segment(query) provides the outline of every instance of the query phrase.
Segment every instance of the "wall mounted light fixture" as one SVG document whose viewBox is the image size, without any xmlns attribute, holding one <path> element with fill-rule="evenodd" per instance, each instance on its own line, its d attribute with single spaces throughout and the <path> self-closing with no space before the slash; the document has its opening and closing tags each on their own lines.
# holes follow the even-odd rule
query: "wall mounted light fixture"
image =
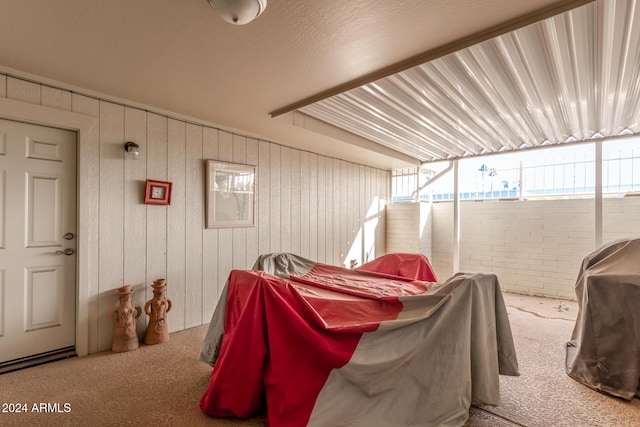
<svg viewBox="0 0 640 427">
<path fill-rule="evenodd" d="M 215 9 L 222 19 L 232 24 L 239 25 L 243 25 L 252 21 L 265 11 L 267 4 L 267 0 L 208 0 L 209 4 Z"/>
<path fill-rule="evenodd" d="M 124 149 L 127 157 L 131 159 L 138 159 L 140 151 L 139 146 L 139 145 L 134 142 L 129 141 L 124 144 Z"/>
</svg>

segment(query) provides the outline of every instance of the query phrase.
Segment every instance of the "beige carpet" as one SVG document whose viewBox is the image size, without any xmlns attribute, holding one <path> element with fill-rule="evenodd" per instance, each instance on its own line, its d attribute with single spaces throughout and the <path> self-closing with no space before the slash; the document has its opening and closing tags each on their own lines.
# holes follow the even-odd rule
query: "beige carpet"
<svg viewBox="0 0 640 427">
<path fill-rule="evenodd" d="M 199 410 L 198 401 L 207 386 L 211 368 L 197 360 L 206 326 L 172 334 L 169 343 L 152 346 L 143 346 L 132 352 L 116 354 L 109 352 L 61 361 L 0 375 L 0 403 L 27 403 L 28 413 L 0 413 L 0 426 L 121 426 L 125 425 L 148 426 L 234 426 L 242 427 L 263 426 L 263 419 L 259 416 L 249 420 L 215 419 L 204 416 Z M 521 377 L 501 377 L 501 404 L 497 406 L 472 407 L 466 427 L 541 426 L 594 427 L 599 426 L 608 427 L 640 425 L 640 399 L 628 402 L 600 394 L 574 381 L 564 373 L 564 344 L 570 336 L 576 312 L 575 304 L 544 299 L 505 294 L 519 358 Z M 34 403 L 50 404 L 53 410 L 58 403 L 61 412 L 68 403 L 69 412 L 41 413 L 32 411 Z"/>
<path fill-rule="evenodd" d="M 34 403 L 59 403 L 64 412 L 64 403 L 69 403 L 71 411 L 67 413 L 0 413 L 0 426 L 213 426 L 264 426 L 261 418 L 244 421 L 210 418 L 202 414 L 198 406 L 199 399 L 207 387 L 211 371 L 209 365 L 196 361 L 207 326 L 203 326 L 172 334 L 169 342 L 152 346 L 143 345 L 136 350 L 124 353 L 105 352 L 80 358 L 74 358 L 0 375 L 0 402 L 27 403 L 30 411 Z"/>
</svg>

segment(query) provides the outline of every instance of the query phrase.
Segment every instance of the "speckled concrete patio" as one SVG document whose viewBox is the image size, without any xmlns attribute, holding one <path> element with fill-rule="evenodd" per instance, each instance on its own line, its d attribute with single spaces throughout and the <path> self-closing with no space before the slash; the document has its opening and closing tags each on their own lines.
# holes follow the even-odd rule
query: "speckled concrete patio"
<svg viewBox="0 0 640 427">
<path fill-rule="evenodd" d="M 501 376 L 501 403 L 497 406 L 473 406 L 466 427 L 492 427 L 513 426 L 544 427 L 556 426 L 579 427 L 616 427 L 640 425 L 640 398 L 629 402 L 597 392 L 574 380 L 565 373 L 565 344 L 570 339 L 578 309 L 577 302 L 504 293 L 517 352 L 521 376 L 517 377 Z"/>
</svg>

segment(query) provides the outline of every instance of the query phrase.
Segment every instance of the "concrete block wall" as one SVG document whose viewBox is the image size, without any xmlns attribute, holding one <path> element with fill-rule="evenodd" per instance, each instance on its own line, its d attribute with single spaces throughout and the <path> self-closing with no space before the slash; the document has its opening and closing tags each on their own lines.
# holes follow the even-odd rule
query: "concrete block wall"
<svg viewBox="0 0 640 427">
<path fill-rule="evenodd" d="M 420 203 L 391 203 L 386 206 L 386 225 L 387 229 L 386 238 L 386 253 L 399 252 L 420 253 L 420 237 L 419 233 L 420 227 Z"/>
<path fill-rule="evenodd" d="M 391 203 L 386 206 L 386 220 L 384 229 L 386 230 L 386 253 L 400 252 L 407 253 L 420 253 L 424 255 L 431 261 L 432 255 L 432 226 L 431 203 L 419 202 L 414 203 Z"/>
<path fill-rule="evenodd" d="M 430 263 L 439 281 L 445 280 L 453 275 L 453 252 L 454 248 L 453 229 L 453 203 L 434 203 L 431 207 L 432 226 L 431 233 L 431 238 L 432 242 Z"/>
<path fill-rule="evenodd" d="M 424 254 L 430 261 L 432 257 L 432 205 L 431 203 L 419 202 L 420 208 L 420 253 Z"/>
<path fill-rule="evenodd" d="M 461 227 L 460 272 L 491 272 L 497 275 L 503 290 L 532 295 L 539 295 L 563 299 L 575 299 L 574 286 L 583 257 L 595 249 L 595 204 L 592 199 L 462 202 L 460 216 Z M 432 207 L 432 253 L 431 262 L 439 279 L 443 280 L 453 275 L 452 259 L 453 245 L 453 203 L 435 203 Z M 612 199 L 606 198 L 603 203 L 603 243 L 625 237 L 640 237 L 640 198 L 626 198 Z"/>
<path fill-rule="evenodd" d="M 618 198 L 604 199 L 603 204 L 603 242 L 606 242 L 622 238 L 633 237 L 640 237 L 640 197 L 631 197 L 627 198 Z"/>
<path fill-rule="evenodd" d="M 492 272 L 498 276 L 503 289 L 529 294 L 573 299 L 575 279 L 583 257 L 594 249 L 594 204 L 592 200 L 574 199 L 570 200 L 507 202 L 493 201 L 461 203 L 461 237 L 460 270 L 468 272 Z"/>
</svg>

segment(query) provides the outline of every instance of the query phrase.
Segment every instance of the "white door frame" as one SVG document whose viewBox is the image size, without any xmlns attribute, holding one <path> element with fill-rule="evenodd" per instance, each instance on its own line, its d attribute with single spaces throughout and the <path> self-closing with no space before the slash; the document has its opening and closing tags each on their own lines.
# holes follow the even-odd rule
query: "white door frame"
<svg viewBox="0 0 640 427">
<path fill-rule="evenodd" d="M 78 213 L 77 217 L 78 229 L 77 243 L 76 306 L 76 352 L 80 357 L 89 353 L 89 329 L 90 283 L 97 284 L 98 272 L 98 200 L 99 180 L 94 171 L 98 170 L 99 156 L 98 143 L 99 145 L 98 118 L 72 112 L 0 97 L 0 118 L 77 131 L 77 199 Z"/>
</svg>

